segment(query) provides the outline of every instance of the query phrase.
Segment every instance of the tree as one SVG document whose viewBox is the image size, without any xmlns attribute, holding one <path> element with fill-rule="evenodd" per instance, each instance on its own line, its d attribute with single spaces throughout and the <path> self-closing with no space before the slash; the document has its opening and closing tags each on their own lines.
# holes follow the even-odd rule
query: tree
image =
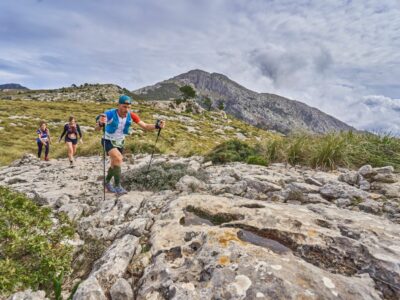
<svg viewBox="0 0 400 300">
<path fill-rule="evenodd" d="M 195 91 L 191 86 L 187 85 L 186 85 L 178 89 L 182 92 L 182 96 L 184 100 L 191 99 L 189 98 L 194 98 L 196 96 L 196 92 Z"/>
<path fill-rule="evenodd" d="M 212 106 L 212 100 L 208 97 L 204 97 L 203 102 L 206 107 L 207 110 L 210 111 Z"/>
<path fill-rule="evenodd" d="M 223 102 L 221 100 L 218 105 L 218 109 L 223 110 L 224 110 L 225 106 Z"/>
</svg>

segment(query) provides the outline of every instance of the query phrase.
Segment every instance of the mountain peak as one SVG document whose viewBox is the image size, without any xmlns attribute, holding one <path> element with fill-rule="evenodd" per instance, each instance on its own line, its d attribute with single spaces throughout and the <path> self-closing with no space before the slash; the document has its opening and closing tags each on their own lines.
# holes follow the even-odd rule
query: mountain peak
<svg viewBox="0 0 400 300">
<path fill-rule="evenodd" d="M 354 130 L 354 128 L 315 108 L 309 106 L 301 102 L 288 99 L 278 95 L 264 93 L 260 93 L 247 89 L 223 74 L 217 73 L 211 73 L 198 69 L 194 69 L 159 83 L 134 91 L 135 94 L 149 100 L 171 100 L 181 97 L 180 87 L 184 85 L 191 85 L 196 90 L 198 97 L 197 101 L 201 104 L 203 96 L 209 97 L 213 103 L 213 107 L 217 107 L 222 103 L 226 112 L 252 125 L 265 129 L 270 129 L 287 134 L 288 133 L 298 131 L 309 131 L 317 133 L 324 133 L 332 131 L 347 130 Z"/>
</svg>

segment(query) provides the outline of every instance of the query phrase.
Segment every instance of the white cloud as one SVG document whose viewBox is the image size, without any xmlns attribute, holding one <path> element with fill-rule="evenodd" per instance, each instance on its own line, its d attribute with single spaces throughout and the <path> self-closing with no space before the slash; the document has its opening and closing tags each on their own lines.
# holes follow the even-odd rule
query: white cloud
<svg viewBox="0 0 400 300">
<path fill-rule="evenodd" d="M 88 82 L 115 83 L 131 89 L 139 88 L 176 75 L 194 68 L 223 73 L 245 86 L 256 91 L 274 93 L 305 102 L 361 129 L 374 129 L 374 125 L 399 132 L 398 110 L 400 67 L 400 11 L 399 2 L 395 0 L 336 1 L 290 1 L 242 0 L 194 1 L 134 1 L 122 0 L 117 2 L 109 0 L 89 1 L 1 1 L 0 6 L 0 58 L 1 82 L 21 80 L 21 84 L 34 88 L 63 86 Z M 387 100 L 378 101 L 374 97 Z"/>
</svg>

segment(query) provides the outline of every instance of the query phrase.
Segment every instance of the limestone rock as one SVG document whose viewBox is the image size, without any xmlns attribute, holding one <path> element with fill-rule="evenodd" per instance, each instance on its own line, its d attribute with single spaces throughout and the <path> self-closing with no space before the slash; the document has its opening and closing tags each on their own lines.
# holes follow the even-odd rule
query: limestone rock
<svg viewBox="0 0 400 300">
<path fill-rule="evenodd" d="M 73 297 L 73 300 L 105 300 L 107 299 L 103 291 L 96 278 L 92 276 L 91 276 L 83 282 L 79 284 L 79 286 L 76 292 Z"/>
<path fill-rule="evenodd" d="M 114 300 L 133 300 L 134 298 L 132 288 L 128 282 L 124 279 L 123 278 L 119 278 L 114 284 L 110 290 L 111 299 Z"/>
<path fill-rule="evenodd" d="M 206 184 L 195 177 L 187 175 L 185 175 L 178 181 L 175 188 L 182 192 L 196 192 L 207 189 L 206 188 Z"/>
<path fill-rule="evenodd" d="M 360 176 L 358 172 L 354 171 L 349 171 L 345 173 L 339 175 L 338 180 L 349 184 L 350 185 L 355 185 L 358 183 L 359 177 Z"/>
<path fill-rule="evenodd" d="M 377 174 L 377 172 L 373 169 L 371 165 L 363 165 L 358 171 L 359 174 L 365 178 L 368 178 L 373 176 Z"/>
<path fill-rule="evenodd" d="M 107 289 L 111 287 L 118 278 L 122 276 L 125 272 L 128 265 L 131 259 L 135 252 L 138 245 L 138 238 L 134 236 L 130 235 L 125 235 L 124 237 L 116 241 L 108 248 L 103 256 L 99 260 L 95 262 L 90 276 L 96 278 L 101 286 Z"/>
<path fill-rule="evenodd" d="M 22 292 L 20 292 L 16 293 L 8 298 L 8 300 L 47 300 L 50 298 L 45 297 L 45 292 L 43 291 L 36 291 L 34 292 L 30 289 L 27 290 Z"/>
</svg>

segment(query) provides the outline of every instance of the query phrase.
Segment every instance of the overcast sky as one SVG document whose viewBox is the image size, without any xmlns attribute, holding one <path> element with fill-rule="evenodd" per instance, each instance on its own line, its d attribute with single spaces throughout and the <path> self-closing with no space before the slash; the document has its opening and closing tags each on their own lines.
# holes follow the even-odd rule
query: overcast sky
<svg viewBox="0 0 400 300">
<path fill-rule="evenodd" d="M 172 0 L 166 1 L 136 0 L 0 0 L 0 83 L 16 82 L 31 88 L 54 88 L 85 83 L 113 83 L 132 90 L 166 79 L 195 68 L 224 74 L 248 88 L 260 92 L 274 93 L 304 102 L 336 117 L 360 129 L 400 133 L 400 0 L 316 1 L 289 0 Z"/>
</svg>

